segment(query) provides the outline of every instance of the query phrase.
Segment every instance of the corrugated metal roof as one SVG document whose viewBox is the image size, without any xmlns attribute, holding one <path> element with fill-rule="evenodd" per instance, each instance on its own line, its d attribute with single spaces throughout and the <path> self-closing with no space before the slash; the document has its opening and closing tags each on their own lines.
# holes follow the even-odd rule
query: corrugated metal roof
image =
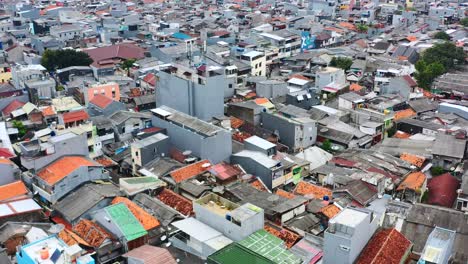
<svg viewBox="0 0 468 264">
<path fill-rule="evenodd" d="M 127 241 L 131 241 L 141 237 L 147 235 L 147 231 L 144 228 L 127 207 L 127 206 L 122 203 L 117 203 L 119 204 L 112 205 L 105 208 L 106 211 L 111 218 L 114 223 L 118 227 L 125 237 Z"/>
</svg>

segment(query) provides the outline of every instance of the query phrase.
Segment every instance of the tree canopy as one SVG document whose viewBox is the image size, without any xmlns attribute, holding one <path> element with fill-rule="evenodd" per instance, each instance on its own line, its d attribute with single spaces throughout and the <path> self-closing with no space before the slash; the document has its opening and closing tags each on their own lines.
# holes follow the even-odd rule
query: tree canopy
<svg viewBox="0 0 468 264">
<path fill-rule="evenodd" d="M 434 46 L 426 50 L 422 55 L 422 56 L 415 66 L 417 71 L 415 75 L 419 87 L 426 89 L 430 89 L 432 82 L 439 76 L 450 70 L 457 68 L 457 64 L 461 64 L 465 62 L 465 54 L 462 48 L 456 47 L 454 43 L 448 42 L 443 43 L 434 45 Z"/>
<path fill-rule="evenodd" d="M 435 39 L 448 40 L 450 40 L 450 36 L 446 33 L 442 31 L 438 31 L 434 36 Z"/>
<path fill-rule="evenodd" d="M 464 26 L 464 27 L 468 27 L 468 16 L 467 18 L 463 18 L 460 22 L 460 24 Z"/>
<path fill-rule="evenodd" d="M 366 33 L 368 31 L 369 27 L 367 25 L 363 24 L 357 24 L 356 27 L 357 31 L 362 33 Z"/>
<path fill-rule="evenodd" d="M 331 61 L 330 62 L 330 66 L 335 67 L 341 68 L 341 69 L 345 70 L 345 71 L 349 69 L 353 63 L 352 59 L 343 57 L 333 57 Z"/>
<path fill-rule="evenodd" d="M 44 66 L 47 70 L 51 71 L 68 67 L 73 66 L 89 66 L 93 61 L 87 53 L 70 49 L 65 49 L 61 50 L 46 50 L 43 55 L 41 61 L 42 66 Z"/>
</svg>

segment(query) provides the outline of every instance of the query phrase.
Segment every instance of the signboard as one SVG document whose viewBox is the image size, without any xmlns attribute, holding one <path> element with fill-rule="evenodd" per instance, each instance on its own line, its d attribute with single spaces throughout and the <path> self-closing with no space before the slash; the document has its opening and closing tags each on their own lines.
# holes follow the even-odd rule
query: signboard
<svg viewBox="0 0 468 264">
<path fill-rule="evenodd" d="M 315 47 L 315 36 L 310 35 L 310 33 L 306 31 L 302 31 L 304 32 L 301 32 L 301 40 L 302 38 L 301 45 L 301 52 L 303 52 L 306 50 L 314 49 Z"/>
</svg>

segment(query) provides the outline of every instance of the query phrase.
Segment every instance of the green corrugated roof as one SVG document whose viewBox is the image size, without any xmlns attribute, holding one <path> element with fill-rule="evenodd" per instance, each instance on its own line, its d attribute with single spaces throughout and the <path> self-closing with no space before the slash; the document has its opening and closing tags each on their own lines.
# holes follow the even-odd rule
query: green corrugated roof
<svg viewBox="0 0 468 264">
<path fill-rule="evenodd" d="M 301 259 L 292 253 L 287 250 L 285 246 L 283 241 L 277 237 L 264 230 L 259 230 L 251 235 L 245 239 L 239 242 L 239 244 L 248 249 L 276 263 L 281 264 L 289 264 L 302 263 Z"/>
<path fill-rule="evenodd" d="M 127 207 L 121 203 L 120 203 L 106 207 L 106 211 L 112 219 L 113 223 L 115 223 L 124 235 L 127 241 L 131 241 L 147 234 L 147 232 L 144 228 Z"/>
<path fill-rule="evenodd" d="M 229 245 L 209 256 L 207 260 L 208 264 L 234 264 L 245 263 L 266 264 L 275 264 L 272 261 L 247 249 L 237 243 L 233 243 Z"/>
</svg>

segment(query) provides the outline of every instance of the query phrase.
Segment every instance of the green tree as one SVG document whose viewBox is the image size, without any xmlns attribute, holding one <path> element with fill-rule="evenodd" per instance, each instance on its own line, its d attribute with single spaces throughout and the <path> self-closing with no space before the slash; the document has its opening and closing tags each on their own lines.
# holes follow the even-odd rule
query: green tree
<svg viewBox="0 0 468 264">
<path fill-rule="evenodd" d="M 367 25 L 363 24 L 357 24 L 356 27 L 357 31 L 361 33 L 367 33 L 367 32 L 369 28 Z"/>
<path fill-rule="evenodd" d="M 335 67 L 341 68 L 342 69 L 346 71 L 350 68 L 353 63 L 352 59 L 344 57 L 333 57 L 331 61 L 330 62 L 330 66 Z"/>
<path fill-rule="evenodd" d="M 136 62 L 136 59 L 132 59 L 134 58 L 130 59 L 126 59 L 121 65 L 121 68 L 127 71 L 127 75 L 129 75 L 130 71 L 130 70 L 135 62 Z"/>
<path fill-rule="evenodd" d="M 444 173 L 445 171 L 442 167 L 438 166 L 435 166 L 431 168 L 432 177 L 433 176 L 438 176 Z"/>
<path fill-rule="evenodd" d="M 446 33 L 443 31 L 439 31 L 434 35 L 434 39 L 449 40 L 450 40 L 450 36 Z"/>
<path fill-rule="evenodd" d="M 322 144 L 322 149 L 328 152 L 330 152 L 332 149 L 332 145 L 330 140 L 328 139 L 327 139 L 323 141 Z"/>
<path fill-rule="evenodd" d="M 446 71 L 453 69 L 457 66 L 457 63 L 464 63 L 466 55 L 461 47 L 456 47 L 455 43 L 450 42 L 446 42 L 437 44 L 423 52 L 422 59 L 425 63 L 430 64 L 436 62 L 441 63 L 444 67 Z"/>
<path fill-rule="evenodd" d="M 20 133 L 18 133 L 20 137 L 22 137 L 26 134 L 27 130 L 23 123 L 22 122 L 17 120 L 13 120 L 12 124 L 14 128 L 17 128 L 19 132 Z"/>
<path fill-rule="evenodd" d="M 419 60 L 415 65 L 417 72 L 415 73 L 415 77 L 417 81 L 419 87 L 429 90 L 434 79 L 446 72 L 445 71 L 445 69 L 443 65 L 441 63 L 435 62 L 428 64 L 423 60 Z"/>
<path fill-rule="evenodd" d="M 72 49 L 64 49 L 62 50 L 46 50 L 43 55 L 41 61 L 42 66 L 44 66 L 48 71 L 52 71 L 72 66 L 89 66 L 93 61 L 86 52 L 76 51 Z"/>
<path fill-rule="evenodd" d="M 467 18 L 463 18 L 460 22 L 460 24 L 464 26 L 464 27 L 468 27 L 468 16 Z"/>
</svg>

